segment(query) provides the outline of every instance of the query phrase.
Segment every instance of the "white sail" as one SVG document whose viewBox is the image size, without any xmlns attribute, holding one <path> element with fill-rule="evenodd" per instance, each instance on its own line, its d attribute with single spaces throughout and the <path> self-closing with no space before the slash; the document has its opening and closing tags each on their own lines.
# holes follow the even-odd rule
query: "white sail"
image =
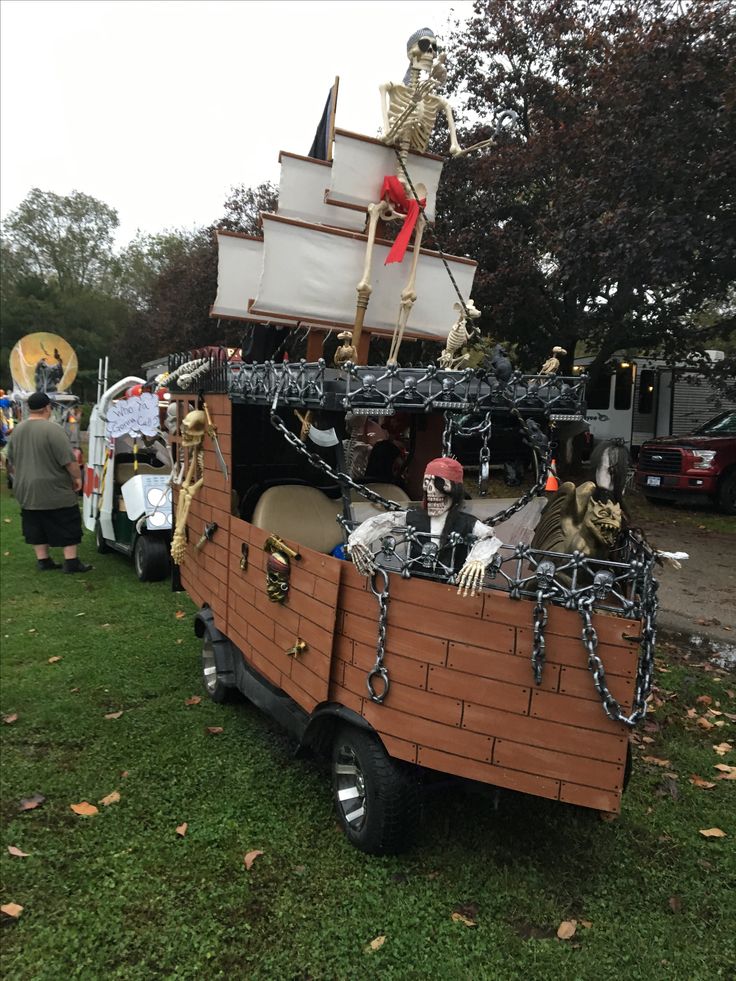
<svg viewBox="0 0 736 981">
<path fill-rule="evenodd" d="M 379 200 L 384 176 L 397 174 L 397 158 L 394 150 L 377 139 L 337 129 L 335 135 L 330 188 L 326 199 L 328 204 L 357 207 L 364 211 L 368 205 Z M 425 212 L 428 221 L 434 221 L 436 195 L 444 159 L 434 154 L 410 152 L 406 166 L 411 180 L 415 187 L 421 182 L 427 189 Z"/>
<path fill-rule="evenodd" d="M 325 199 L 331 180 L 331 166 L 330 162 L 300 156 L 282 151 L 279 158 L 281 166 L 278 203 L 278 213 L 284 216 L 330 226 L 362 231 L 365 224 L 365 213 L 363 209 L 353 210 L 326 204 Z"/>
<path fill-rule="evenodd" d="M 282 318 L 343 329 L 353 327 L 356 306 L 356 286 L 362 276 L 367 236 L 288 219 L 278 215 L 263 214 L 265 247 L 263 270 L 256 298 L 249 311 L 253 318 L 267 319 Z M 438 253 L 422 250 L 417 272 L 416 297 L 405 336 L 425 337 L 444 341 L 457 315 L 452 306 L 459 299 Z M 391 243 L 376 242 L 374 255 L 371 296 L 364 323 L 365 329 L 384 334 L 392 334 L 397 321 L 401 292 L 407 280 L 412 253 L 409 249 L 403 262 L 383 265 Z M 446 256 L 464 301 L 469 300 L 477 264 L 470 259 Z"/>
</svg>

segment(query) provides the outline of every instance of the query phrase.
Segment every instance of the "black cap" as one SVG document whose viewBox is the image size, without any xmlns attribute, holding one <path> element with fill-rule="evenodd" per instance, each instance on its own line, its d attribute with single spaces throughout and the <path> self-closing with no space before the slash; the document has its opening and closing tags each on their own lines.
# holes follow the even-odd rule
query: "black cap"
<svg viewBox="0 0 736 981">
<path fill-rule="evenodd" d="M 51 400 L 47 394 L 43 392 L 35 392 L 28 397 L 28 406 L 30 411 L 35 412 L 44 409 L 47 405 L 51 404 Z"/>
</svg>

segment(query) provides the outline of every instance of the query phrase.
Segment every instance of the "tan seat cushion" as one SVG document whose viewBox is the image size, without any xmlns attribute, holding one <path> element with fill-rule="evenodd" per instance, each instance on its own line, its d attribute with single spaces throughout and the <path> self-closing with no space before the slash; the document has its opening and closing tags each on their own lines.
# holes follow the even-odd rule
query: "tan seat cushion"
<svg viewBox="0 0 736 981">
<path fill-rule="evenodd" d="M 342 513 L 342 500 L 332 500 L 317 488 L 299 485 L 279 485 L 267 489 L 258 500 L 253 514 L 252 525 L 295 543 L 327 554 L 344 541 L 341 527 L 337 522 L 337 516 Z"/>
<path fill-rule="evenodd" d="M 114 478 L 115 482 L 122 484 L 138 474 L 143 475 L 149 475 L 147 474 L 168 476 L 170 472 L 170 468 L 164 465 L 160 467 L 156 467 L 146 463 L 139 463 L 136 471 L 134 462 L 117 464 L 114 469 Z"/>
<path fill-rule="evenodd" d="M 365 484 L 366 487 L 390 501 L 400 504 L 408 503 L 410 500 L 409 496 L 402 488 L 390 483 L 372 482 Z M 367 500 L 351 488 L 350 495 L 351 502 L 364 502 Z M 372 508 L 377 512 L 385 510 L 381 505 L 371 503 Z"/>
</svg>

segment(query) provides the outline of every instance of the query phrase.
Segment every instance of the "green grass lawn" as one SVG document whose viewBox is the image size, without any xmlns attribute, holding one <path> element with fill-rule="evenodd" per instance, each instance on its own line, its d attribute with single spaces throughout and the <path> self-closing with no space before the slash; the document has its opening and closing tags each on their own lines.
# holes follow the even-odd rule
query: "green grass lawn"
<svg viewBox="0 0 736 981">
<path fill-rule="evenodd" d="M 247 703 L 186 705 L 189 696 L 201 694 L 191 601 L 162 584 L 140 584 L 128 562 L 118 555 L 97 555 L 88 534 L 80 554 L 96 568 L 84 577 L 36 572 L 31 548 L 22 543 L 17 505 L 2 491 L 2 712 L 18 719 L 2 726 L 2 840 L 0 902 L 23 905 L 19 918 L 1 917 L 3 979 L 131 978 L 356 979 L 733 979 L 736 966 L 736 813 L 733 781 L 717 780 L 716 764 L 736 764 L 734 752 L 719 757 L 712 746 L 732 739 L 736 680 L 670 646 L 659 648 L 659 698 L 662 703 L 641 730 L 634 773 L 619 821 L 604 822 L 594 813 L 508 792 L 494 799 L 451 784 L 427 798 L 424 822 L 411 852 L 401 857 L 374 859 L 352 849 L 338 830 L 330 799 L 329 774 L 323 764 L 294 757 L 294 747 L 279 729 Z M 21 813 L 18 802 L 38 792 L 46 798 L 41 807 Z M 556 939 L 557 927 L 570 918 L 579 922 L 571 940 Z M 85 800 L 100 808 L 94 817 L 77 816 L 69 807 Z M 264 852 L 246 872 L 242 856 L 255 848 Z M 708 841 L 699 830 L 720 827 L 728 837 Z M 716 785 L 710 790 L 691 785 L 693 773 Z M 107 807 L 98 802 L 115 790 L 121 799 Z M 667 762 L 664 767 L 641 761 L 643 754 Z M 691 707 L 712 729 L 687 716 Z M 28 857 L 13 857 L 6 846 L 20 848 Z M 475 927 L 451 918 L 459 910 Z M 377 951 L 368 945 L 379 936 L 386 939 Z"/>
</svg>

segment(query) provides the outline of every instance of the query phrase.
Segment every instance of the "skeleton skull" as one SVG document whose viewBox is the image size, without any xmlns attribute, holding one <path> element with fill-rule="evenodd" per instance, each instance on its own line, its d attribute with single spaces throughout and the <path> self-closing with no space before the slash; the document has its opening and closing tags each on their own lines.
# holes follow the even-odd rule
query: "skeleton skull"
<svg viewBox="0 0 736 981">
<path fill-rule="evenodd" d="M 189 447 L 198 445 L 203 441 L 206 422 L 205 412 L 201 410 L 193 410 L 188 413 L 182 421 L 181 433 L 182 437 L 182 445 Z"/>
<path fill-rule="evenodd" d="M 449 486 L 447 491 L 440 489 L 447 486 L 447 482 L 442 478 L 431 475 L 425 475 L 423 482 L 423 489 L 427 504 L 427 511 L 430 517 L 436 517 L 440 516 L 448 511 L 453 503 L 449 493 Z"/>
<path fill-rule="evenodd" d="M 407 53 L 412 69 L 417 69 L 430 73 L 439 49 L 436 38 L 429 28 L 423 28 L 411 37 L 407 45 Z"/>
</svg>

